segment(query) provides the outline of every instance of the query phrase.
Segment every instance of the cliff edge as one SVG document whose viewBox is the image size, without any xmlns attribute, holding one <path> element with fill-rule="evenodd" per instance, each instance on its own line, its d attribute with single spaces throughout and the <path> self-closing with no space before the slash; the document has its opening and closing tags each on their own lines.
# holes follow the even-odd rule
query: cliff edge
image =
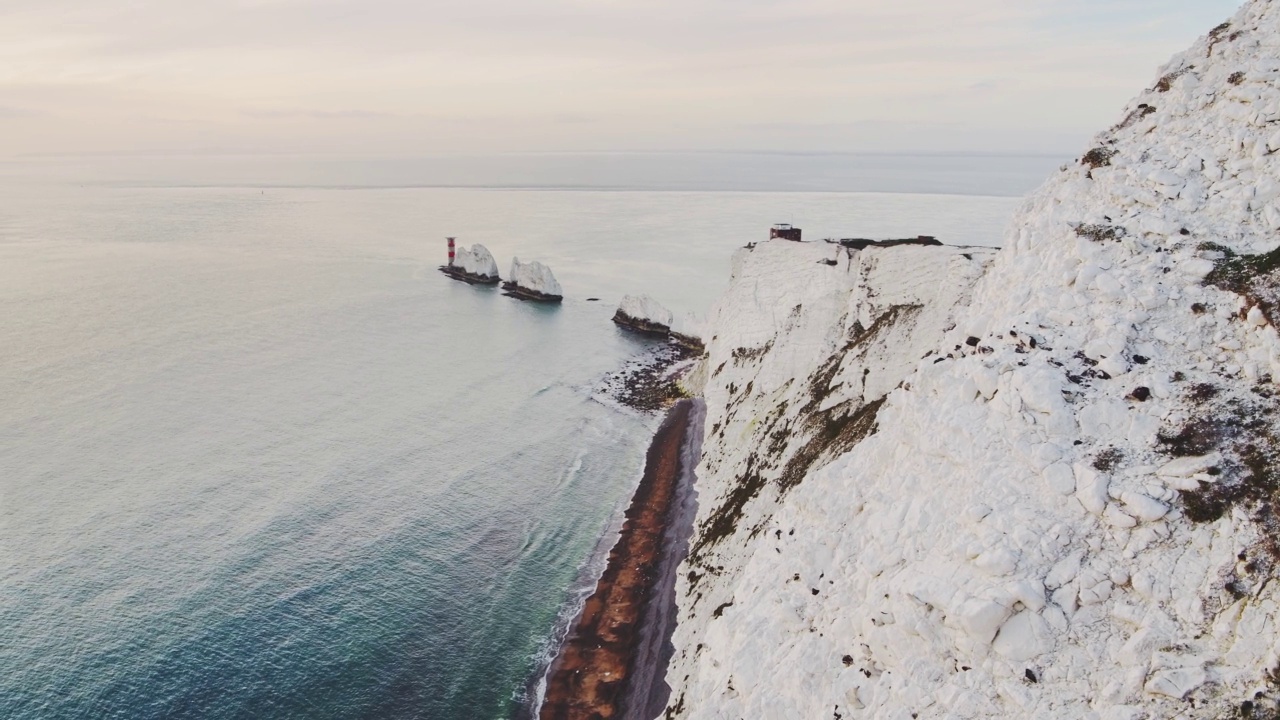
<svg viewBox="0 0 1280 720">
<path fill-rule="evenodd" d="M 1032 196 L 1017 215 L 994 262 L 983 251 L 930 247 L 848 249 L 772 242 L 738 254 L 731 286 L 708 327 L 707 434 L 699 472 L 699 510 L 691 551 L 677 588 L 680 609 L 667 718 L 914 717 L 1271 717 L 1280 693 L 1275 566 L 1280 553 L 1278 449 L 1280 340 L 1274 327 L 1280 237 L 1280 7 L 1255 0 L 1163 68 L 1157 78 L 1085 152 Z"/>
</svg>

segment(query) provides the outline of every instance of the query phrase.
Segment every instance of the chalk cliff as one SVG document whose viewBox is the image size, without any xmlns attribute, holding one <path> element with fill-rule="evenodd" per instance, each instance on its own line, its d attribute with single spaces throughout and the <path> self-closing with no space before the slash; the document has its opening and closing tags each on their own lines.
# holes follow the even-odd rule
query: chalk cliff
<svg viewBox="0 0 1280 720">
<path fill-rule="evenodd" d="M 706 429 L 695 534 L 677 589 L 679 607 L 667 718 L 1032 717 L 1271 717 L 1280 686 L 1277 573 L 1280 338 L 1272 324 L 1280 305 L 1280 6 L 1255 0 L 1168 64 L 1110 128 L 1030 198 L 1012 221 L 1002 251 L 910 246 L 857 249 L 773 241 L 737 253 L 730 288 L 714 310 L 707 329 Z"/>
<path fill-rule="evenodd" d="M 498 281 L 499 277 L 497 264 L 491 252 L 484 246 L 478 243 L 468 248 L 464 246 L 457 249 L 454 263 L 448 269 L 458 274 L 463 278 L 479 282 L 493 283 Z"/>
<path fill-rule="evenodd" d="M 557 301 L 563 299 L 563 290 L 548 266 L 536 261 L 524 263 L 517 258 L 513 258 L 508 281 L 503 287 L 513 294 L 531 299 Z"/>
</svg>

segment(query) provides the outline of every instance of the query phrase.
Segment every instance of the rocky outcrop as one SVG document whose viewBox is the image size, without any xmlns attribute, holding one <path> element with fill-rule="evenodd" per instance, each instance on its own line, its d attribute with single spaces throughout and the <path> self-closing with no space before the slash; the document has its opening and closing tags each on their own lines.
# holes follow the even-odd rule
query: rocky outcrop
<svg viewBox="0 0 1280 720">
<path fill-rule="evenodd" d="M 877 240 L 860 238 L 849 238 L 838 240 L 839 245 L 852 249 L 861 250 L 869 247 L 891 247 L 905 245 L 932 246 L 940 246 L 944 244 L 932 236 L 922 236 L 913 238 Z"/>
<path fill-rule="evenodd" d="M 537 261 L 522 263 L 518 258 L 513 258 L 508 281 L 503 284 L 503 289 L 507 294 L 521 299 L 542 302 L 559 302 L 563 300 L 563 290 L 548 267 Z"/>
<path fill-rule="evenodd" d="M 705 352 L 705 323 L 699 318 L 692 314 L 686 314 L 674 322 L 671 328 L 670 339 L 675 343 L 694 353 L 701 354 Z"/>
<path fill-rule="evenodd" d="M 704 334 L 705 328 L 704 323 L 692 314 L 687 314 L 675 321 L 671 312 L 655 300 L 647 295 L 629 295 L 624 297 L 613 318 L 613 322 L 628 330 L 655 337 L 664 337 L 687 352 L 700 355 L 705 352 Z"/>
<path fill-rule="evenodd" d="M 1270 717 L 1275 713 L 1280 662 L 1280 599 L 1273 581 L 1280 544 L 1278 492 L 1280 337 L 1272 325 L 1274 252 L 1280 242 L 1280 6 L 1255 0 L 1161 70 L 1157 78 L 1086 151 L 1030 198 L 1011 224 L 1002 250 L 970 294 L 965 273 L 979 274 L 983 256 L 929 247 L 866 247 L 830 268 L 781 256 L 805 247 L 770 243 L 738 256 L 732 284 L 713 317 L 697 530 L 682 579 L 669 717 Z M 860 281 L 840 286 L 828 274 L 843 271 Z"/>
<path fill-rule="evenodd" d="M 672 313 L 648 295 L 626 295 L 622 300 L 613 318 L 613 322 L 629 330 L 653 336 L 666 337 L 670 334 L 672 322 Z"/>
<path fill-rule="evenodd" d="M 440 267 L 440 271 L 456 279 L 473 284 L 493 285 L 500 281 L 497 264 L 489 250 L 481 244 L 474 244 L 471 248 L 461 247 L 457 250 L 453 264 Z"/>
</svg>

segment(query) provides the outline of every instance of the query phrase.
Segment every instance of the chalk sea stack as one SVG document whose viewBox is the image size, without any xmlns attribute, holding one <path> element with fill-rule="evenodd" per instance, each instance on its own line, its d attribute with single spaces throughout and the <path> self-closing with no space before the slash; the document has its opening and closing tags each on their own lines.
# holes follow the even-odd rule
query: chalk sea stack
<svg viewBox="0 0 1280 720">
<path fill-rule="evenodd" d="M 613 318 L 613 322 L 624 328 L 643 334 L 661 337 L 669 337 L 673 320 L 672 313 L 648 295 L 628 295 L 623 298 Z"/>
<path fill-rule="evenodd" d="M 687 313 L 672 324 L 670 334 L 671 341 L 680 346 L 695 353 L 700 354 L 705 353 L 705 322 L 691 313 Z"/>
<path fill-rule="evenodd" d="M 540 302 L 557 303 L 563 300 L 563 291 L 550 269 L 538 261 L 523 263 L 517 257 L 512 260 L 511 271 L 507 281 L 502 286 L 507 295 L 521 299 Z"/>
<path fill-rule="evenodd" d="M 480 244 L 474 244 L 470 249 L 463 247 L 458 249 L 453 264 L 440 267 L 441 272 L 455 279 L 473 284 L 492 285 L 496 284 L 500 281 L 497 264 L 489 250 Z"/>
</svg>

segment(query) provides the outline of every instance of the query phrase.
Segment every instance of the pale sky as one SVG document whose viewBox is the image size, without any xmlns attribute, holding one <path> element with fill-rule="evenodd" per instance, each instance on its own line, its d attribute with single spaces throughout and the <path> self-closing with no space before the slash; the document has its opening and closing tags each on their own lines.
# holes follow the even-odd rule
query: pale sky
<svg viewBox="0 0 1280 720">
<path fill-rule="evenodd" d="M 682 150 L 1071 152 L 1117 118 L 1122 104 L 1155 79 L 1157 67 L 1238 9 L 1239 0 L 432 0 L 0 0 L 0 156 L 64 153 L 401 153 Z"/>
</svg>

